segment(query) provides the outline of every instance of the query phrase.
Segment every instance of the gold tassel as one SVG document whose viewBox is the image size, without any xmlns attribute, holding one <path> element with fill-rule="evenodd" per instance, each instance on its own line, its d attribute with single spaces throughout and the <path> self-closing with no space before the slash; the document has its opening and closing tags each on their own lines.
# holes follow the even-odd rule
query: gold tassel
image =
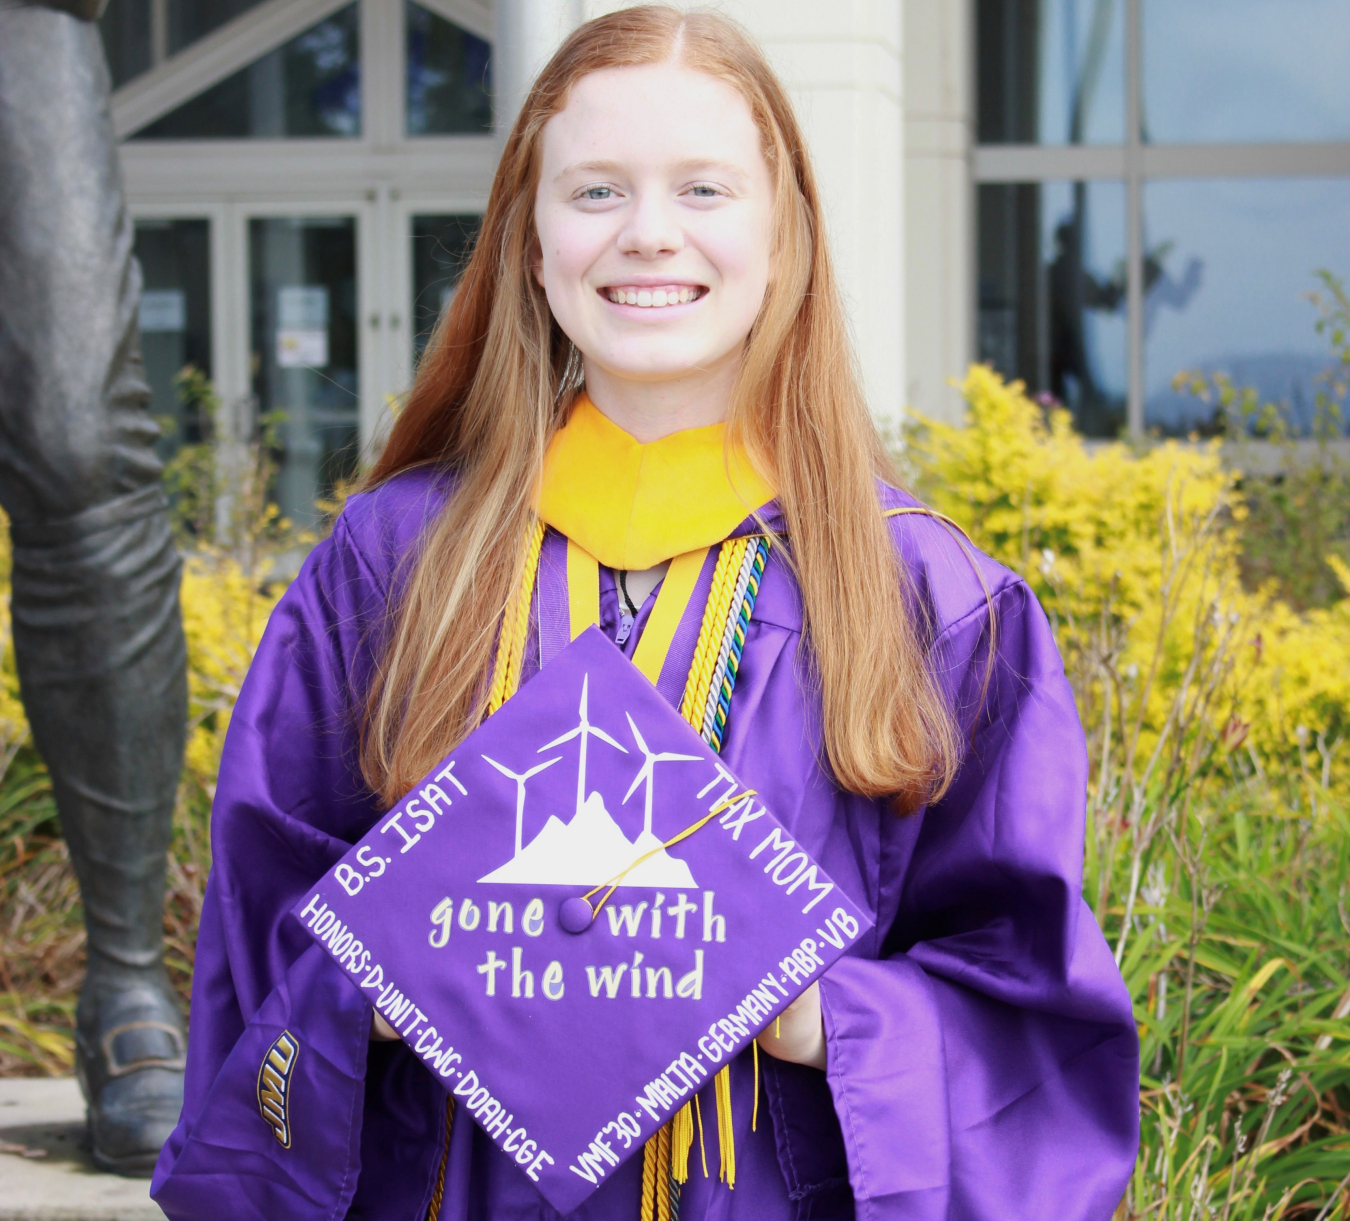
<svg viewBox="0 0 1350 1221">
<path fill-rule="evenodd" d="M 714 1083 L 719 1133 L 719 1148 L 721 1160 L 719 1179 L 727 1183 L 728 1187 L 734 1189 L 736 1169 L 729 1065 L 716 1074 Z"/>
<path fill-rule="evenodd" d="M 757 1039 L 752 1042 L 752 1052 L 754 1068 L 754 1101 L 752 1111 L 752 1133 L 757 1131 L 757 1116 L 759 1097 L 759 1068 L 758 1045 Z"/>
<path fill-rule="evenodd" d="M 686 1103 L 675 1115 L 671 1122 L 672 1140 L 672 1176 L 676 1182 L 682 1184 L 688 1181 L 689 1176 L 688 1163 L 694 1135 L 693 1105 Z"/>
<path fill-rule="evenodd" d="M 701 1117 L 701 1108 L 697 1094 L 694 1094 L 694 1107 L 698 1130 L 702 1168 L 705 1180 L 709 1177 L 704 1139 L 703 1123 Z"/>
</svg>

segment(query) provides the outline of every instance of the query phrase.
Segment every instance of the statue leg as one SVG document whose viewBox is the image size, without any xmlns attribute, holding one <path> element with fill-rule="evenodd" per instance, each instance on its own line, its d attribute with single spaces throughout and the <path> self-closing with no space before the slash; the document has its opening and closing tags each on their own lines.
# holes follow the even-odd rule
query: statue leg
<svg viewBox="0 0 1350 1221">
<path fill-rule="evenodd" d="M 139 278 L 108 112 L 108 79 L 96 28 L 67 14 L 0 2 L 0 500 L 12 520 L 14 641 L 23 698 L 37 747 L 50 768 L 59 815 L 80 885 L 88 937 L 88 966 L 77 1014 L 77 1069 L 87 1096 L 95 1157 L 107 1168 L 147 1175 L 181 1108 L 185 1030 L 161 961 L 165 862 L 185 734 L 185 650 L 178 599 L 180 563 L 171 537 L 138 348 Z"/>
</svg>

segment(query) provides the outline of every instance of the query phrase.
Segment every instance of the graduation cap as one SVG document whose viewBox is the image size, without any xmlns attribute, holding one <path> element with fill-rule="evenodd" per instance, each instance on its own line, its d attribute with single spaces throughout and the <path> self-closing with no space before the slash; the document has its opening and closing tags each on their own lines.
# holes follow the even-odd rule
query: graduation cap
<svg viewBox="0 0 1350 1221">
<path fill-rule="evenodd" d="M 571 1212 L 872 925 L 868 919 L 715 753 L 597 628 L 581 634 L 423 779 L 292 910 L 430 1071 L 560 1212 Z"/>
</svg>

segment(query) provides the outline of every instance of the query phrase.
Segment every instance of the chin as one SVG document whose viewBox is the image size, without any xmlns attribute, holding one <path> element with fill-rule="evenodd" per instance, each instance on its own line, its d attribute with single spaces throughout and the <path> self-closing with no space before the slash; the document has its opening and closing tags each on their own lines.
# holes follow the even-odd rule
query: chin
<svg viewBox="0 0 1350 1221">
<path fill-rule="evenodd" d="M 611 375 L 628 379 L 653 381 L 680 378 L 694 370 L 714 367 L 726 358 L 727 353 L 703 348 L 669 347 L 663 346 L 656 349 L 649 348 L 644 350 L 629 348 L 619 351 L 610 350 L 602 355 L 599 362 Z"/>
</svg>

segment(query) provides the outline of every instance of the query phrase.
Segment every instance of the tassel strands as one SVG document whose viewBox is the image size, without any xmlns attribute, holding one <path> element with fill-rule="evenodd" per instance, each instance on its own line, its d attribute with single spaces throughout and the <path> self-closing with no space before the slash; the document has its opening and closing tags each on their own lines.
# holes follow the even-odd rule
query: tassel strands
<svg viewBox="0 0 1350 1221">
<path fill-rule="evenodd" d="M 728 1065 L 715 1074 L 714 1085 L 719 1134 L 719 1149 L 722 1160 L 718 1178 L 734 1190 L 736 1173 L 730 1081 L 730 1069 Z"/>
<path fill-rule="evenodd" d="M 752 1040 L 752 1049 L 754 1080 L 754 1101 L 752 1111 L 752 1123 L 751 1127 L 752 1133 L 757 1131 L 757 1117 L 760 1088 L 759 1083 L 759 1067 L 758 1044 L 757 1040 Z"/>
<path fill-rule="evenodd" d="M 682 1184 L 689 1179 L 689 1158 L 692 1148 L 694 1132 L 694 1104 L 686 1103 L 674 1116 L 670 1125 L 672 1137 L 672 1159 L 671 1174 L 675 1183 Z"/>
</svg>

